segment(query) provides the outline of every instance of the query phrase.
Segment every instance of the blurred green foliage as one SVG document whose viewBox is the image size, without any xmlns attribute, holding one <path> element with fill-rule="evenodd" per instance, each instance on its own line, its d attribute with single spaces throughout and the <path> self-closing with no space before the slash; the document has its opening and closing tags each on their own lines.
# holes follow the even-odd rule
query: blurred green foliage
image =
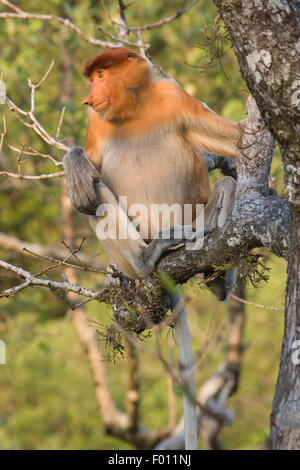
<svg viewBox="0 0 300 470">
<path fill-rule="evenodd" d="M 67 308 L 59 293 L 36 288 L 26 290 L 12 298 L 0 301 L 0 338 L 7 343 L 7 365 L 0 365 L 0 449 L 130 449 L 128 444 L 104 435 L 88 362 L 76 337 L 69 319 L 64 318 Z M 78 145 L 84 145 L 87 122 L 86 110 L 80 103 L 85 94 L 86 85 L 82 75 L 83 62 L 98 49 L 83 42 L 74 33 L 55 23 L 7 19 L 0 22 L 0 71 L 6 84 L 8 96 L 21 107 L 27 109 L 31 105 L 27 78 L 38 83 L 54 57 L 56 63 L 53 71 L 36 94 L 36 115 L 50 134 L 55 136 L 62 105 L 67 105 L 60 138 L 71 139 Z M 227 119 L 242 120 L 247 91 L 232 49 L 224 31 L 220 37 L 216 28 L 215 7 L 210 0 L 202 0 L 191 11 L 174 22 L 144 33 L 144 39 L 152 43 L 152 54 L 156 61 L 188 91 Z M 278 366 L 283 324 L 283 314 L 247 306 L 247 321 L 245 335 L 246 350 L 239 391 L 228 403 L 236 412 L 236 419 L 232 427 L 223 430 L 221 437 L 226 449 L 262 448 L 268 434 L 268 423 Z M 61 179 L 34 182 L 0 178 L 0 231 L 27 241 L 59 246 L 62 232 L 61 197 Z M 112 33 L 99 2 L 94 0 L 35 2 L 31 0 L 21 0 L 17 5 L 27 11 L 68 17 L 88 34 L 105 39 L 95 28 L 98 23 Z M 167 383 L 161 363 L 142 354 L 142 422 L 153 429 L 167 424 Z M 192 280 L 181 290 L 188 299 L 187 306 L 190 320 L 203 334 L 193 346 L 201 348 L 214 311 L 213 334 L 226 324 L 225 305 L 218 305 L 212 294 L 198 287 L 197 280 Z M 64 152 L 52 149 L 17 121 L 2 104 L 0 113 L 6 115 L 8 132 L 0 157 L 0 170 L 17 171 L 17 154 L 8 148 L 7 144 L 18 146 L 29 145 L 41 152 L 48 152 L 61 160 Z M 269 255 L 267 263 L 272 268 L 269 282 L 257 289 L 248 288 L 247 298 L 255 302 L 283 307 L 286 263 Z M 128 22 L 132 25 L 145 24 L 169 15 L 186 3 L 178 0 L 169 3 L 147 0 L 138 2 L 128 9 Z M 225 330 L 217 346 L 206 352 L 198 374 L 199 385 L 209 377 L 224 356 Z M 122 360 L 108 364 L 113 394 L 119 406 L 124 407 L 125 380 Z M 76 234 L 79 242 L 82 236 L 88 236 L 83 248 L 86 253 L 96 257 L 101 251 L 81 214 L 75 214 Z M 37 273 L 47 263 L 0 248 L 0 258 Z M 57 169 L 44 159 L 22 156 L 22 172 L 29 174 L 53 172 Z M 64 100 L 64 69 L 66 53 L 70 56 L 74 70 L 70 99 Z M 104 323 L 109 321 L 109 308 L 95 302 L 87 306 L 88 317 Z M 81 284 L 96 289 L 103 281 L 102 277 L 85 273 L 80 275 Z M 283 191 L 281 160 L 276 152 L 271 175 L 276 176 L 279 192 Z M 0 289 L 15 285 L 15 279 L 0 271 Z M 172 335 L 166 331 L 162 333 L 162 343 L 166 349 Z M 62 280 L 60 270 L 50 273 L 53 278 Z M 208 47 L 212 47 L 219 59 L 213 61 Z M 117 14 L 117 7 L 107 2 L 113 15 Z M 178 395 L 176 412 L 180 416 L 180 399 Z M 155 347 L 151 338 L 146 344 Z M 227 54 L 221 56 L 222 47 Z M 212 175 L 212 183 L 218 175 Z"/>
</svg>

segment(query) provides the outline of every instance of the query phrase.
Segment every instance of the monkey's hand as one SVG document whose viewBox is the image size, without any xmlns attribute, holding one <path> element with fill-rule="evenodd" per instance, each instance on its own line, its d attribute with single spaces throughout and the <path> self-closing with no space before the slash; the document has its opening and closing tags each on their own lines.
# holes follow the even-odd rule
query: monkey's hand
<svg viewBox="0 0 300 470">
<path fill-rule="evenodd" d="M 84 150 L 79 147 L 72 147 L 68 153 L 63 157 L 63 165 L 66 176 L 69 196 L 72 203 L 78 211 L 90 215 L 95 215 L 97 208 L 101 203 L 97 185 L 100 181 L 100 174 L 85 154 Z"/>
</svg>

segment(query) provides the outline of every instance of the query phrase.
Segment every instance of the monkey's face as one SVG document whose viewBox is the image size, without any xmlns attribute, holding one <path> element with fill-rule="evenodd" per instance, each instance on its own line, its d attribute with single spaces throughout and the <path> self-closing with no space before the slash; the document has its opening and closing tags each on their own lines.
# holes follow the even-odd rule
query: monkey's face
<svg viewBox="0 0 300 470">
<path fill-rule="evenodd" d="M 145 59 L 140 56 L 135 57 L 128 57 L 120 63 L 104 68 L 95 67 L 90 73 L 89 78 L 90 91 L 84 99 L 82 103 L 90 106 L 101 115 L 102 118 L 109 121 L 114 120 L 125 120 L 136 114 L 140 99 L 140 95 L 147 86 L 150 80 L 150 74 L 149 67 Z"/>
<path fill-rule="evenodd" d="M 89 78 L 90 91 L 89 92 L 82 102 L 82 103 L 87 105 L 93 107 L 94 110 L 99 112 L 104 111 L 109 108 L 109 102 L 110 94 L 109 92 L 107 70 L 95 70 Z"/>
</svg>

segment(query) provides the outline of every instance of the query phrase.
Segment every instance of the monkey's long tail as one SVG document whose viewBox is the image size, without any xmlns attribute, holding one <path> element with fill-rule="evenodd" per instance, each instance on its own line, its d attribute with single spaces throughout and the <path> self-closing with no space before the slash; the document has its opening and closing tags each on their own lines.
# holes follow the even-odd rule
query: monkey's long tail
<svg viewBox="0 0 300 470">
<path fill-rule="evenodd" d="M 175 323 L 175 329 L 178 346 L 180 365 L 180 377 L 183 396 L 184 423 L 185 445 L 186 450 L 198 450 L 198 429 L 196 407 L 195 371 L 195 366 L 191 343 L 191 338 L 187 320 L 187 315 L 182 298 L 177 291 L 177 293 L 171 295 L 172 301 L 172 312 L 178 314 Z"/>
<path fill-rule="evenodd" d="M 236 268 L 226 270 L 222 271 L 213 279 L 206 282 L 207 287 L 213 292 L 220 301 L 227 301 L 231 292 L 235 286 L 236 276 L 236 272 L 237 272 Z M 213 269 L 209 269 L 204 272 L 204 276 L 205 280 L 211 278 L 209 277 L 214 277 L 215 272 Z"/>
</svg>

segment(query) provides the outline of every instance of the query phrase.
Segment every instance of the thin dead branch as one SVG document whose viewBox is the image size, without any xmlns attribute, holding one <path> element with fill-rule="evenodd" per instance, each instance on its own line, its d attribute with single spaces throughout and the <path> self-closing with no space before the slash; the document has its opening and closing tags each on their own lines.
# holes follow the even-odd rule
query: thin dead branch
<svg viewBox="0 0 300 470">
<path fill-rule="evenodd" d="M 62 177 L 65 173 L 62 171 L 49 174 L 33 175 L 26 175 L 19 173 L 13 173 L 4 171 L 0 171 L 0 176 L 12 177 L 13 178 L 27 180 L 42 180 L 54 178 L 58 177 Z"/>
<path fill-rule="evenodd" d="M 63 120 L 64 115 L 66 107 L 64 105 L 61 112 L 60 120 L 59 118 L 59 123 L 57 129 L 55 140 L 57 141 L 59 140 L 59 136 L 61 127 Z"/>
<path fill-rule="evenodd" d="M 244 304 L 250 305 L 255 307 L 269 310 L 274 311 L 280 312 L 284 313 L 284 310 L 273 306 L 270 306 L 256 303 L 240 298 L 233 294 L 231 294 L 231 297 L 236 300 Z"/>
<path fill-rule="evenodd" d="M 34 256 L 52 262 L 60 262 L 68 256 L 69 252 L 67 249 L 34 243 L 29 243 L 19 239 L 0 232 L 0 246 L 5 249 L 14 250 L 24 255 Z M 77 258 L 73 260 L 72 264 L 68 263 L 63 263 L 86 271 L 101 273 L 105 273 L 106 268 L 106 264 L 102 262 L 94 256 L 90 256 L 82 252 L 77 253 Z"/>
<path fill-rule="evenodd" d="M 29 146 L 27 150 L 22 149 L 22 154 L 25 155 L 44 158 L 47 159 L 49 159 L 55 166 L 59 166 L 61 167 L 63 166 L 62 162 L 56 160 L 55 158 L 48 154 L 43 154 L 41 153 Z M 20 151 L 20 149 L 16 147 L 9 144 L 7 144 L 7 147 L 12 150 L 19 153 Z"/>
<path fill-rule="evenodd" d="M 53 69 L 55 62 L 55 61 L 53 58 L 48 69 L 42 78 L 37 84 L 33 84 L 30 78 L 28 80 L 28 85 L 31 89 L 31 107 L 30 112 L 33 113 L 34 113 L 35 109 L 35 90 L 39 88 L 46 79 L 51 72 L 52 68 Z"/>
<path fill-rule="evenodd" d="M 137 42 L 132 42 L 125 39 L 120 38 L 106 31 L 102 26 L 98 25 L 97 24 L 97 29 L 105 35 L 117 43 L 121 43 L 123 45 L 134 47 L 139 47 L 139 43 Z M 147 49 L 148 48 L 150 48 L 150 44 L 148 43 L 143 46 Z"/>
<path fill-rule="evenodd" d="M 181 16 L 185 13 L 189 11 L 198 1 L 199 0 L 193 0 L 191 3 L 184 8 L 178 10 L 170 16 L 159 20 L 156 22 L 144 25 L 128 27 L 130 26 L 124 26 L 123 24 L 119 24 L 115 22 L 118 26 L 122 26 L 126 28 L 128 32 L 134 32 L 153 29 L 154 28 L 160 27 L 164 25 L 173 21 Z M 123 1 L 119 0 L 120 9 L 122 18 L 124 16 L 124 12 L 125 10 Z"/>
<path fill-rule="evenodd" d="M 6 138 L 7 132 L 6 123 L 6 119 L 4 115 L 3 116 L 3 131 L 0 136 L 0 153 L 2 150 L 3 143 L 5 136 Z"/>
<path fill-rule="evenodd" d="M 0 13 L 0 18 L 10 18 L 26 20 L 35 19 L 43 21 L 52 22 L 58 23 L 63 25 L 74 32 L 75 32 L 78 37 L 87 43 L 97 46 L 104 47 L 114 47 L 115 44 L 107 41 L 103 41 L 92 37 L 88 35 L 73 23 L 69 19 L 47 14 L 38 14 L 28 13 L 20 9 L 11 3 L 5 0 L 0 0 L 0 3 L 7 6 L 15 12 L 4 12 Z"/>
<path fill-rule="evenodd" d="M 79 295 L 81 295 L 98 300 L 103 299 L 107 291 L 104 289 L 100 292 L 93 291 L 93 290 L 82 287 L 83 286 L 74 285 L 69 282 L 61 282 L 55 281 L 48 279 L 40 279 L 33 275 L 29 272 L 21 268 L 1 260 L 0 261 L 0 267 L 6 270 L 14 272 L 20 279 L 26 279 L 26 281 L 20 285 L 15 287 L 0 291 L 0 298 L 5 297 L 9 297 L 14 295 L 21 290 L 23 290 L 31 286 L 38 286 L 50 288 L 52 290 L 61 289 L 67 292 L 73 292 Z"/>
</svg>

